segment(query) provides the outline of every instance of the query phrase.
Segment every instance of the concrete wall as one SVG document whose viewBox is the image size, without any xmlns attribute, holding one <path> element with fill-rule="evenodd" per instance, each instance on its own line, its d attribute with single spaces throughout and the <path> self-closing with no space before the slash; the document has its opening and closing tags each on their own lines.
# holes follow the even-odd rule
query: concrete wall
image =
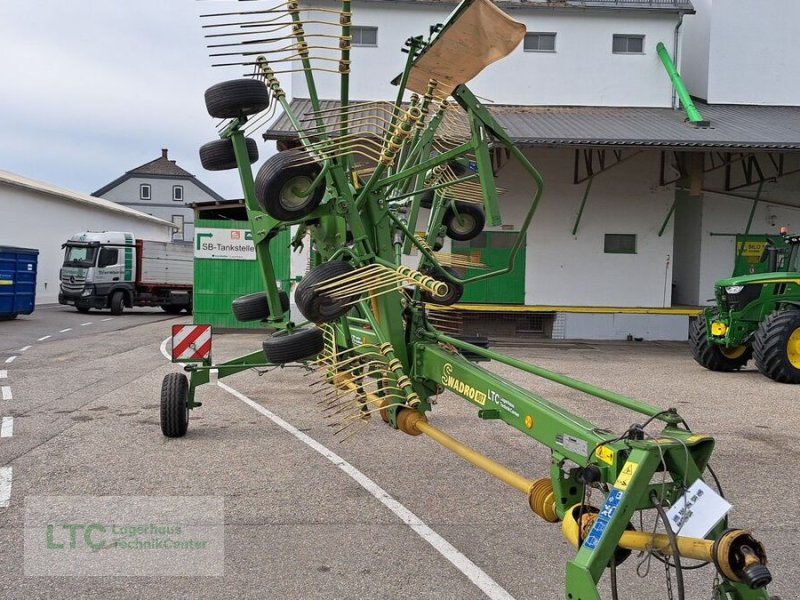
<svg viewBox="0 0 800 600">
<path fill-rule="evenodd" d="M 800 20 L 800 4 L 795 0 L 771 0 L 767 2 L 756 0 L 693 0 L 698 15 L 686 17 L 683 70 L 690 92 L 713 103 L 779 105 L 800 106 L 800 80 L 796 75 L 800 69 L 800 38 L 797 34 L 797 24 Z"/>
<path fill-rule="evenodd" d="M 132 177 L 124 181 L 116 187 L 103 194 L 103 198 L 132 208 L 168 221 L 172 221 L 172 215 L 184 215 L 184 240 L 192 240 L 194 228 L 194 214 L 192 209 L 185 206 L 185 203 L 199 202 L 213 200 L 213 197 L 190 180 L 142 176 L 144 177 Z M 151 185 L 151 200 L 140 200 L 140 184 L 146 184 Z M 183 202 L 173 201 L 173 189 L 174 185 L 182 185 L 184 197 Z"/>
<path fill-rule="evenodd" d="M 526 24 L 528 32 L 557 32 L 556 53 L 524 52 L 522 44 L 507 58 L 490 66 L 469 85 L 477 95 L 499 103 L 542 105 L 638 106 L 667 107 L 671 105 L 671 85 L 655 51 L 656 44 L 661 40 L 672 53 L 676 15 L 639 11 L 554 9 L 509 10 L 510 16 Z M 380 3 L 353 2 L 353 25 L 378 27 L 378 47 L 356 47 L 352 49 L 351 99 L 394 99 L 398 91 L 388 82 L 402 71 L 407 55 L 400 53 L 408 36 L 427 34 L 430 25 L 444 21 L 453 6 L 436 6 L 386 2 Z M 645 34 L 645 52 L 640 55 L 612 54 L 612 34 Z M 339 98 L 339 76 L 335 74 L 314 73 L 320 97 L 334 99 Z M 307 97 L 308 93 L 302 72 L 292 75 L 291 93 L 297 97 Z M 308 24 L 307 32 L 333 33 L 334 27 Z M 330 20 L 331 14 L 309 13 L 308 20 L 316 18 Z M 317 65 L 335 69 L 337 62 L 317 61 Z M 337 52 L 316 51 L 318 56 L 337 57 Z M 324 6 L 339 6 L 325 2 Z"/>
<path fill-rule="evenodd" d="M 657 187 L 659 156 L 657 152 L 645 151 L 594 180 L 576 236 L 571 233 L 587 184 L 572 184 L 573 150 L 545 149 L 527 152 L 531 161 L 541 172 L 546 183 L 544 196 L 527 236 L 525 303 L 529 305 L 606 306 L 627 307 L 670 307 L 671 297 L 673 231 L 671 223 L 661 238 L 657 232 L 673 200 L 673 189 Z M 518 231 L 532 197 L 533 185 L 516 162 L 509 162 L 499 173 L 498 186 L 509 191 L 500 197 L 504 223 Z M 637 234 L 637 254 L 604 254 L 604 235 L 608 234 Z"/>
<path fill-rule="evenodd" d="M 163 241 L 170 241 L 170 228 L 126 215 L 33 191 L 0 184 L 0 244 L 39 249 L 39 261 L 37 277 L 37 304 L 57 302 L 59 287 L 59 273 L 64 253 L 60 246 L 75 233 L 88 230 L 128 231 L 140 238 Z"/>
</svg>

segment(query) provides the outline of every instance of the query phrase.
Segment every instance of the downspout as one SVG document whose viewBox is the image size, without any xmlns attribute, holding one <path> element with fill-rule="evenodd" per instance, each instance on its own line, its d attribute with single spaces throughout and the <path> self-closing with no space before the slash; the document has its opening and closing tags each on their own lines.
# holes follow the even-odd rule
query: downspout
<svg viewBox="0 0 800 600">
<path fill-rule="evenodd" d="M 673 62 L 676 66 L 679 65 L 679 51 L 680 29 L 682 25 L 684 13 L 680 12 L 679 15 L 679 19 L 674 31 L 674 37 L 673 46 L 674 50 L 673 55 Z M 673 85 L 672 92 L 672 98 L 671 100 L 673 109 L 678 110 L 681 108 L 677 97 L 677 93 Z"/>
</svg>

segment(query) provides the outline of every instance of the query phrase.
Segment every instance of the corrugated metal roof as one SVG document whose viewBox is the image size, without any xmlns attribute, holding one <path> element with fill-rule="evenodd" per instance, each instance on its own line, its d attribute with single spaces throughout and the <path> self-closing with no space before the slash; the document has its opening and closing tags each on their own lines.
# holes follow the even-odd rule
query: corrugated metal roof
<svg viewBox="0 0 800 600">
<path fill-rule="evenodd" d="M 708 105 L 698 101 L 697 106 L 704 118 L 711 122 L 711 128 L 697 128 L 686 122 L 684 113 L 667 108 L 571 107 L 547 107 L 504 105 L 486 105 L 516 143 L 535 146 L 647 146 L 673 148 L 759 149 L 764 150 L 800 150 L 800 108 L 790 107 L 739 105 Z M 285 114 L 276 120 L 264 135 L 264 139 L 293 139 L 297 136 Z M 309 99 L 296 98 L 292 102 L 292 108 L 300 117 L 311 111 Z M 321 102 L 323 110 L 338 107 L 338 102 L 326 100 Z"/>
<path fill-rule="evenodd" d="M 136 210 L 123 206 L 107 200 L 82 194 L 6 171 L 0 170 L 0 183 L 35 191 L 49 195 L 59 199 L 72 201 L 92 206 L 101 209 L 124 214 L 131 217 L 160 224 L 172 226 L 172 223 Z"/>
</svg>

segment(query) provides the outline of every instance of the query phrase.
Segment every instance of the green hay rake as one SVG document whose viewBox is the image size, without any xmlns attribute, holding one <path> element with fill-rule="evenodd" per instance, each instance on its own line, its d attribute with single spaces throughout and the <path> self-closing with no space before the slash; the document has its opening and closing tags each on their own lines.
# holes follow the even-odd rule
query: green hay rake
<svg viewBox="0 0 800 600">
<path fill-rule="evenodd" d="M 598 582 L 608 570 L 616 598 L 616 568 L 633 551 L 649 553 L 667 564 L 677 583 L 667 594 L 683 599 L 682 559 L 714 564 L 713 599 L 769 600 L 765 549 L 748 531 L 729 528 L 724 511 L 695 538 L 674 531 L 669 518 L 676 508 L 686 516 L 699 500 L 696 483 L 714 474 L 709 465 L 714 438 L 692 432 L 674 408 L 664 410 L 499 354 L 452 333 L 453 319 L 436 307 L 457 302 L 465 285 L 511 272 L 544 190 L 541 175 L 464 83 L 517 47 L 526 30 L 486 0 L 465 0 L 427 37 L 411 37 L 406 44 L 407 57 L 394 102 L 349 102 L 352 2 L 344 0 L 338 8 L 303 8 L 294 0 L 279 5 L 205 15 L 212 51 L 226 65 L 246 65 L 253 74 L 216 85 L 205 93 L 210 116 L 222 119 L 218 139 L 200 149 L 203 165 L 211 170 L 238 169 L 265 291 L 238 299 L 232 308 L 240 319 L 262 320 L 275 331 L 257 352 L 217 365 L 208 360 L 184 366 L 190 377 L 177 373 L 166 376 L 162 390 L 162 431 L 176 438 L 187 432 L 189 409 L 197 409 L 197 386 L 250 368 L 301 362 L 321 375 L 317 399 L 344 439 L 380 416 L 389 427 L 413 436 L 424 434 L 526 495 L 531 511 L 549 523 L 561 522 L 564 535 L 578 551 L 567 564 L 565 599 L 599 600 Z M 501 420 L 550 449 L 550 475 L 534 481 L 521 476 L 470 449 L 432 426 L 427 418 L 434 397 L 446 389 L 478 407 L 478 418 Z M 444 239 L 467 240 L 502 222 L 492 158 L 500 151 L 519 163 L 532 182 L 530 204 L 505 267 L 463 276 L 465 267 L 482 267 L 474 258 L 443 252 Z M 631 410 L 637 422 L 615 435 L 476 365 L 479 360 L 493 360 Z M 268 243 L 278 232 L 293 227 L 293 246 L 309 245 L 311 269 L 294 290 L 295 303 L 308 322 L 292 323 L 287 293 L 276 284 Z M 264 123 L 279 106 L 297 131 L 296 146 L 269 157 L 254 176 L 250 166 L 258 159 L 256 143 L 245 135 Z M 302 72 L 313 109 L 308 115 L 295 114 L 277 78 L 281 73 Z M 333 107 L 319 101 L 314 73 L 321 71 L 340 78 L 340 99 Z M 633 527 L 637 516 L 651 515 L 664 532 Z M 586 500 L 591 489 L 604 500 L 596 507 Z"/>
</svg>

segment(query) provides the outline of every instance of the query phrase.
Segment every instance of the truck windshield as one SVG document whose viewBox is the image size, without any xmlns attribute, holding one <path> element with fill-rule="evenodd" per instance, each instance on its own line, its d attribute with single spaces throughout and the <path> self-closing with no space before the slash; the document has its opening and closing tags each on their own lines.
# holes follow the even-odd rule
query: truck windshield
<svg viewBox="0 0 800 600">
<path fill-rule="evenodd" d="M 64 264 L 67 265 L 72 265 L 93 266 L 96 252 L 96 248 L 85 246 L 70 246 L 68 245 L 66 249 Z"/>
</svg>

